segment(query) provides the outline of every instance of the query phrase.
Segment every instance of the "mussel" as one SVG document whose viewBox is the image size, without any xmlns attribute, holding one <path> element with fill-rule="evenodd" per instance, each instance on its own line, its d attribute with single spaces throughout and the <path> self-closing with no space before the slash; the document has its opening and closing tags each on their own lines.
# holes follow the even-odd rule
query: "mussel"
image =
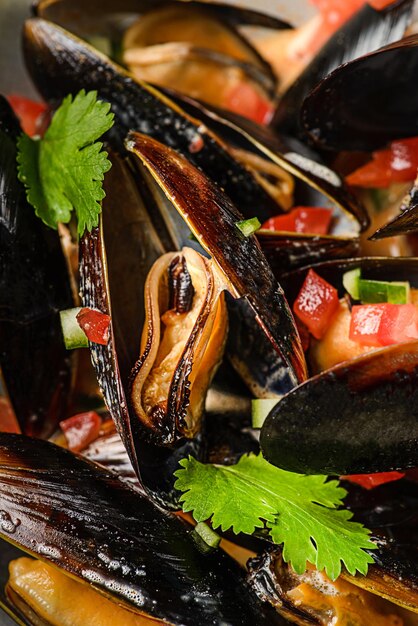
<svg viewBox="0 0 418 626">
<path fill-rule="evenodd" d="M 32 436 L 48 436 L 54 431 L 60 419 L 64 417 L 68 407 L 71 382 L 71 363 L 63 343 L 58 311 L 73 306 L 73 301 L 68 270 L 58 235 L 42 224 L 27 201 L 24 188 L 17 178 L 16 163 L 16 143 L 21 131 L 17 120 L 5 99 L 0 97 L 0 345 L 0 358 L 1 374 L 21 431 Z"/>
<path fill-rule="evenodd" d="M 418 41 L 416 35 L 394 43 L 338 68 L 318 84 L 306 100 L 302 108 L 302 116 L 304 127 L 314 141 L 324 148 L 331 148 L 351 151 L 355 150 L 374 151 L 390 141 L 413 137 L 418 133 L 418 124 L 414 100 L 415 92 L 411 93 L 410 84 L 416 73 L 418 60 L 417 49 Z M 400 214 L 391 219 L 389 223 L 382 226 L 385 222 L 380 218 L 379 229 L 369 238 L 374 241 L 398 235 L 407 235 L 416 231 L 415 186 L 413 186 L 399 208 Z M 322 106 L 320 102 L 325 96 L 329 104 L 326 120 L 320 110 Z"/>
<path fill-rule="evenodd" d="M 162 257 L 151 272 L 146 291 L 147 319 L 143 315 L 143 298 L 140 281 L 145 279 L 144 267 L 149 267 L 149 259 L 143 260 L 143 245 L 149 246 L 156 234 L 150 220 L 146 231 L 133 229 L 131 225 L 141 219 L 144 209 L 130 173 L 125 171 L 124 179 L 128 190 L 132 187 L 131 200 L 121 204 L 111 187 L 104 203 L 101 228 L 82 238 L 81 290 L 86 305 L 111 313 L 112 329 L 109 346 L 92 346 L 93 361 L 107 404 L 129 453 L 134 467 L 139 470 L 144 486 L 156 497 L 164 491 L 172 492 L 173 473 L 178 459 L 196 448 L 198 439 L 183 439 L 197 434 L 198 421 L 182 422 L 195 401 L 193 395 L 193 379 L 199 391 L 198 403 L 201 411 L 204 395 L 211 377 L 211 371 L 222 353 L 225 322 L 220 320 L 216 310 L 220 290 L 226 287 L 235 295 L 246 298 L 270 342 L 289 362 L 290 372 L 294 371 L 298 379 L 303 379 L 305 370 L 299 368 L 300 349 L 298 335 L 286 303 L 254 237 L 245 238 L 235 225 L 241 216 L 225 195 L 201 173 L 176 153 L 148 137 L 132 133 L 127 145 L 140 157 L 196 236 L 212 256 L 213 271 L 206 296 L 204 284 L 196 283 L 197 267 L 209 277 L 210 262 L 191 250 Z M 149 413 L 154 413 L 152 432 L 154 443 L 176 444 L 175 448 L 161 449 L 144 443 L 144 427 L 152 424 L 141 416 L 143 383 L 156 355 L 159 366 L 159 351 L 160 314 L 168 307 L 167 290 L 168 281 L 172 282 L 174 298 L 181 307 L 193 301 L 200 311 L 200 321 L 188 330 L 187 344 L 179 362 L 175 358 L 166 372 L 168 396 L 162 397 L 159 389 L 157 399 L 152 401 Z M 110 171 L 114 177 L 123 165 L 119 160 L 113 159 L 117 168 Z M 145 333 L 141 351 L 139 341 L 142 325 Z M 202 323 L 205 318 L 212 333 L 210 337 Z M 275 303 L 273 312 L 266 307 L 266 302 Z M 145 355 L 135 368 L 135 363 L 143 350 Z M 167 408 L 168 419 L 158 420 Z M 169 332 L 161 344 L 164 353 Z M 197 298 L 192 290 L 203 290 Z M 127 308 L 120 305 L 126 299 L 129 304 Z M 118 212 L 112 210 L 117 201 L 119 206 Z M 279 335 L 281 346 L 274 340 Z M 202 355 L 200 345 L 207 349 Z M 126 238 L 126 228 L 131 234 Z"/>
<path fill-rule="evenodd" d="M 269 414 L 262 429 L 260 442 L 263 453 L 269 461 L 292 471 L 305 473 L 346 474 L 368 473 L 414 467 L 418 464 L 418 422 L 415 403 L 418 368 L 417 341 L 412 341 L 382 348 L 340 363 L 316 375 L 286 395 Z M 314 266 L 315 271 L 342 292 L 342 276 L 347 269 L 360 266 L 369 279 L 382 280 L 408 280 L 414 288 L 418 283 L 416 275 L 417 262 L 416 258 L 382 259 L 364 258 L 344 261 L 331 261 Z M 306 268 L 288 276 L 286 294 L 291 304 L 294 300 L 306 274 Z"/>
<path fill-rule="evenodd" d="M 332 36 L 307 67 L 281 98 L 271 123 L 274 127 L 290 134 L 304 136 L 305 129 L 300 122 L 300 112 L 306 96 L 332 71 L 348 62 L 390 43 L 395 42 L 402 37 L 411 17 L 413 0 L 402 0 L 387 3 L 385 7 L 378 9 L 367 3 Z M 323 112 L 329 114 L 329 98 L 327 92 L 319 104 Z M 355 87 L 345 82 L 344 86 L 349 97 L 355 96 Z M 324 132 L 325 126 L 314 125 L 311 130 L 317 129 L 319 133 Z M 370 89 L 373 82 L 366 78 L 364 85 Z M 376 107 L 370 106 L 365 114 L 378 111 Z M 360 130 L 369 133 L 369 128 L 365 123 Z M 360 141 L 361 134 L 356 136 L 356 140 Z M 382 104 L 381 100 L 377 97 L 376 102 Z M 371 115 L 370 120 L 373 126 L 374 121 Z M 327 127 L 330 119 L 326 119 Z M 391 94 L 397 93 L 395 89 Z"/>
<path fill-rule="evenodd" d="M 30 554 L 50 563 L 131 611 L 165 623 L 182 625 L 200 623 L 210 625 L 223 623 L 227 625 L 288 624 L 285 620 L 257 599 L 247 586 L 240 567 L 221 551 L 202 553 L 193 538 L 192 529 L 182 520 L 162 511 L 132 487 L 119 480 L 117 476 L 50 443 L 21 436 L 0 434 L 0 536 Z"/>
<path fill-rule="evenodd" d="M 391 140 L 418 135 L 417 102 L 416 90 L 410 88 L 417 73 L 418 63 L 418 36 L 413 35 L 359 58 L 338 68 L 317 85 L 309 95 L 302 107 L 301 117 L 304 128 L 316 143 L 326 148 L 333 148 L 339 150 L 360 150 L 371 151 L 381 147 Z M 327 102 L 326 114 L 323 106 L 324 97 Z"/>
<path fill-rule="evenodd" d="M 414 482 L 403 480 L 383 485 L 371 492 L 345 480 L 344 487 L 349 491 L 346 503 L 353 513 L 355 520 L 365 524 L 372 530 L 377 549 L 373 553 L 375 562 L 370 568 L 367 577 L 359 575 L 353 577 L 344 571 L 340 580 L 333 584 L 322 574 L 309 567 L 300 577 L 284 562 L 281 548 L 271 547 L 261 556 L 249 562 L 249 581 L 260 597 L 272 603 L 283 614 L 299 624 L 330 624 L 333 619 L 344 624 L 347 619 L 352 623 L 382 624 L 394 626 L 398 624 L 415 625 L 417 618 L 413 614 L 418 612 L 417 592 L 418 578 L 416 554 L 417 550 L 416 520 L 417 512 L 417 488 Z M 364 594 L 363 589 L 393 603 L 388 604 Z"/>
</svg>

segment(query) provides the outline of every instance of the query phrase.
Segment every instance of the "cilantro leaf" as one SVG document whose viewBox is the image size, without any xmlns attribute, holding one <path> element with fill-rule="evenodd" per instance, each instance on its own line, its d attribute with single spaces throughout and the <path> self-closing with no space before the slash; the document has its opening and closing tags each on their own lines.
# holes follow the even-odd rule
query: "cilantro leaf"
<svg viewBox="0 0 418 626">
<path fill-rule="evenodd" d="M 335 580 L 340 574 L 342 561 L 350 573 L 355 575 L 356 570 L 363 574 L 367 574 L 368 564 L 373 563 L 373 559 L 364 549 L 376 549 L 375 544 L 369 539 L 369 531 L 360 524 L 350 521 L 352 515 L 348 510 L 340 509 L 346 492 L 335 479 L 328 481 L 326 476 L 294 474 L 271 465 L 260 455 L 249 454 L 242 457 L 236 465 L 226 466 L 200 463 L 192 457 L 179 461 L 182 468 L 176 471 L 176 489 L 184 492 L 180 498 L 184 512 L 193 511 L 193 516 L 198 522 L 210 519 L 214 528 L 220 527 L 224 531 L 232 528 L 235 533 L 243 532 L 249 534 L 266 525 L 274 542 L 283 545 L 283 558 L 301 575 L 306 568 L 306 560 L 315 565 L 319 571 L 324 569 L 331 580 Z"/>
<path fill-rule="evenodd" d="M 110 111 L 110 104 L 97 100 L 97 92 L 81 90 L 73 99 L 71 95 L 67 96 L 55 113 L 48 129 L 42 139 L 32 139 L 23 133 L 18 142 L 18 174 L 26 189 L 28 202 L 34 207 L 37 215 L 50 227 L 57 228 L 58 222 L 69 223 L 73 208 L 76 212 L 78 220 L 78 231 L 81 236 L 86 228 L 90 230 L 97 225 L 101 207 L 100 203 L 105 195 L 102 185 L 105 172 L 109 170 L 111 165 L 106 152 L 102 151 L 102 143 L 95 141 L 113 126 L 113 115 Z"/>
</svg>

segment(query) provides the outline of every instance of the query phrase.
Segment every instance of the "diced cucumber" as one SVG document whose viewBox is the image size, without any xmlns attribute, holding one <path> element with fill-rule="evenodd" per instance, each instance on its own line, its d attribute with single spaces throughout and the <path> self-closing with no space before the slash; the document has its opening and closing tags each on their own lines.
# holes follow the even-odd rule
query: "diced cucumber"
<svg viewBox="0 0 418 626">
<path fill-rule="evenodd" d="M 359 296 L 362 303 L 383 303 L 388 301 L 387 296 L 387 287 L 388 283 L 381 281 L 359 279 Z"/>
<path fill-rule="evenodd" d="M 200 522 L 195 526 L 194 530 L 205 543 L 212 548 L 217 548 L 222 538 L 209 526 L 204 522 Z"/>
<path fill-rule="evenodd" d="M 255 429 L 260 429 L 262 426 L 267 416 L 271 410 L 277 403 L 279 399 L 253 399 L 251 405 L 252 403 L 252 427 Z"/>
<path fill-rule="evenodd" d="M 359 282 L 361 275 L 361 268 L 356 268 L 343 274 L 343 285 L 346 290 L 349 294 L 354 300 L 360 300 L 359 289 Z"/>
<path fill-rule="evenodd" d="M 261 224 L 257 217 L 254 217 L 249 219 L 236 222 L 237 227 L 245 237 L 248 237 L 255 233 L 261 226 Z"/>
<path fill-rule="evenodd" d="M 398 304 L 406 304 L 410 302 L 410 286 L 409 282 L 391 282 L 387 284 L 387 294 L 389 303 Z"/>
<path fill-rule="evenodd" d="M 76 316 L 82 310 L 80 307 L 60 311 L 60 318 L 63 336 L 66 349 L 69 350 L 80 348 L 88 347 L 88 339 L 84 332 L 79 325 Z"/>
<path fill-rule="evenodd" d="M 409 302 L 410 298 L 410 286 L 408 282 L 391 282 L 367 280 L 360 279 L 359 284 L 360 299 L 364 304 L 382 303 L 386 302 L 396 304 L 405 304 Z"/>
</svg>

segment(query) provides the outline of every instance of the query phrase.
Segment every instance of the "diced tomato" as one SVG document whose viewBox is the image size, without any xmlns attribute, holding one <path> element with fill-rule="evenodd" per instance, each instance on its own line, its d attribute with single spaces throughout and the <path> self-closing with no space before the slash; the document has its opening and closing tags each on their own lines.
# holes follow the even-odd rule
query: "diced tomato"
<svg viewBox="0 0 418 626">
<path fill-rule="evenodd" d="M 225 108 L 261 124 L 266 124 L 270 121 L 273 111 L 273 107 L 271 103 L 264 98 L 251 84 L 242 82 L 230 89 L 226 95 L 224 104 Z"/>
<path fill-rule="evenodd" d="M 60 426 L 64 433 L 70 450 L 74 452 L 78 452 L 86 448 L 88 444 L 95 440 L 99 434 L 101 426 L 101 419 L 97 413 L 93 411 L 84 413 L 80 413 L 60 422 Z"/>
<path fill-rule="evenodd" d="M 398 305 L 394 304 L 387 304 L 379 326 L 378 339 L 382 346 L 390 345 L 418 339 L 418 309 L 415 305 L 411 304 Z"/>
<path fill-rule="evenodd" d="M 317 207 L 308 207 L 298 206 L 291 210 L 289 213 L 271 218 L 264 223 L 261 228 L 274 231 L 287 231 L 308 234 L 317 234 L 324 235 L 328 233 L 332 217 L 332 210 L 327 208 Z"/>
<path fill-rule="evenodd" d="M 399 140 L 391 142 L 390 148 L 373 152 L 371 161 L 353 172 L 346 179 L 347 183 L 352 186 L 382 188 L 398 182 L 407 182 L 412 181 L 416 177 L 418 166 L 418 137 Z"/>
<path fill-rule="evenodd" d="M 401 305 L 388 303 L 375 304 L 357 305 L 352 307 L 351 321 L 350 325 L 349 338 L 354 341 L 362 345 L 376 347 L 391 345 L 413 340 L 418 338 L 418 307 L 412 304 L 405 304 Z"/>
<path fill-rule="evenodd" d="M 400 479 L 404 477 L 405 473 L 400 472 L 396 471 L 386 472 L 370 474 L 364 474 L 341 476 L 341 478 L 360 485 L 361 486 L 366 489 L 372 489 L 386 483 L 395 481 Z"/>
<path fill-rule="evenodd" d="M 305 324 L 309 331 L 315 338 L 320 339 L 325 333 L 329 324 L 339 305 L 338 294 L 336 289 L 312 270 L 310 269 L 299 293 L 294 303 L 293 308 L 295 315 Z"/>
<path fill-rule="evenodd" d="M 362 345 L 374 347 L 380 347 L 381 345 L 378 336 L 381 319 L 386 306 L 389 306 L 385 303 L 377 304 L 356 305 L 352 307 L 349 335 L 350 340 L 354 341 Z"/>
<path fill-rule="evenodd" d="M 46 105 L 42 103 L 36 102 L 18 95 L 13 94 L 6 97 L 21 123 L 24 132 L 31 136 L 37 134 L 38 130 L 38 123 L 41 116 L 46 110 Z"/>
<path fill-rule="evenodd" d="M 289 211 L 291 212 L 285 214 L 276 216 L 268 219 L 267 221 L 262 224 L 261 229 L 269 230 L 274 231 L 279 231 L 296 232 L 296 226 L 295 215 L 293 211 Z"/>
<path fill-rule="evenodd" d="M 103 345 L 107 345 L 109 338 L 110 316 L 99 311 L 88 308 L 82 308 L 80 312 L 77 315 L 77 321 L 79 325 L 85 333 L 87 337 L 91 342 Z"/>
<path fill-rule="evenodd" d="M 0 432 L 13 433 L 21 433 L 17 420 L 12 407 L 9 400 L 4 397 L 0 397 Z"/>
</svg>

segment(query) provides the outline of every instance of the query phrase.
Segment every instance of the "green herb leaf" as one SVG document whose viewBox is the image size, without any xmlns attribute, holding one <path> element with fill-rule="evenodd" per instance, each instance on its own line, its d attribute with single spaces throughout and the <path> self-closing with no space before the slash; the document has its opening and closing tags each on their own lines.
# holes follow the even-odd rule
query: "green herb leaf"
<svg viewBox="0 0 418 626">
<path fill-rule="evenodd" d="M 352 515 L 348 510 L 339 509 L 346 492 L 335 479 L 328 481 L 326 476 L 310 476 L 291 473 L 271 465 L 260 456 L 251 454 L 242 457 L 238 463 L 232 466 L 208 465 L 201 464 L 192 457 L 180 461 L 181 469 L 175 472 L 177 479 L 175 487 L 182 492 L 183 512 L 193 512 L 193 516 L 198 522 L 210 519 L 214 528 L 220 527 L 224 531 L 232 528 L 235 533 L 241 532 L 251 534 L 258 528 L 262 528 L 266 525 L 274 542 L 283 545 L 283 556 L 299 575 L 305 570 L 307 560 L 320 570 L 324 569 L 332 581 L 340 575 L 342 561 L 353 576 L 358 571 L 363 574 L 367 574 L 368 564 L 373 563 L 373 559 L 364 549 L 376 549 L 369 537 L 369 531 L 360 524 L 350 521 Z"/>
<path fill-rule="evenodd" d="M 113 115 L 110 111 L 110 104 L 97 100 L 97 91 L 87 92 L 82 90 L 73 99 L 71 95 L 67 96 L 55 113 L 48 129 L 42 139 L 32 139 L 22 133 L 18 143 L 18 176 L 26 187 L 28 201 L 35 209 L 37 215 L 49 226 L 56 229 L 59 222 L 69 223 L 72 210 L 76 211 L 78 222 L 78 231 L 81 236 L 86 228 L 90 230 L 97 225 L 101 207 L 100 203 L 105 195 L 102 185 L 105 172 L 109 170 L 111 165 L 106 152 L 102 151 L 102 143 L 95 141 L 113 126 Z"/>
</svg>

